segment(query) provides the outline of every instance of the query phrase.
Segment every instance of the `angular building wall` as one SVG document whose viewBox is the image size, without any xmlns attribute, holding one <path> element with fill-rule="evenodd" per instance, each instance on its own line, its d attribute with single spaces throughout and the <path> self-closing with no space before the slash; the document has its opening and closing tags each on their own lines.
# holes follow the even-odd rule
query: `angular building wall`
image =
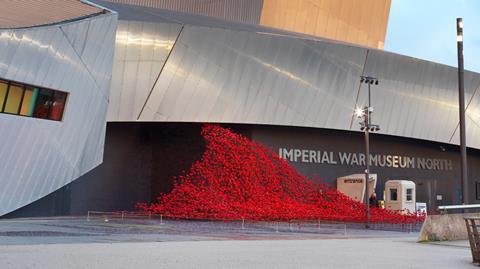
<svg viewBox="0 0 480 269">
<path fill-rule="evenodd" d="M 390 10 L 391 0 L 178 0 L 174 1 L 168 0 L 104 0 L 106 1 L 124 5 L 130 5 L 132 11 L 139 7 L 146 7 L 176 11 L 222 19 L 227 21 L 231 21 L 264 26 L 334 40 L 350 43 L 373 48 L 383 49 Z"/>
<path fill-rule="evenodd" d="M 112 121 L 130 121 L 137 118 L 147 98 L 156 82 L 161 71 L 180 32 L 181 25 L 161 22 L 152 22 L 132 21 L 120 20 L 118 26 L 116 40 L 114 63 L 112 73 L 112 89 L 110 97 L 110 101 L 108 118 Z"/>
<path fill-rule="evenodd" d="M 194 16 L 180 16 L 173 22 L 173 15 L 166 10 L 119 5 L 120 27 L 117 36 L 113 79 L 112 98 L 108 121 L 200 122 L 239 123 L 308 127 L 355 131 L 360 130 L 352 114 L 355 108 L 367 104 L 367 86 L 360 84 L 360 75 L 377 76 L 381 84 L 372 86 L 372 104 L 375 108 L 374 123 L 381 125 L 381 134 L 428 140 L 443 143 L 457 144 L 458 108 L 457 101 L 456 68 L 374 49 L 286 34 L 258 26 L 239 25 L 215 20 L 199 19 Z M 479 96 L 480 74 L 465 72 L 468 124 L 468 147 L 480 148 Z M 118 5 L 109 3 L 114 10 Z"/>
<path fill-rule="evenodd" d="M 56 121 L 0 113 L 0 132 L 4 142 L 0 147 L 1 160 L 0 168 L 0 216 L 30 203 L 46 195 L 71 182 L 95 167 L 102 162 L 107 110 L 109 100 L 111 72 L 117 21 L 117 13 L 106 12 L 85 19 L 52 25 L 14 29 L 0 29 L 0 78 L 21 83 L 58 90 L 69 93 L 62 120 Z"/>
<path fill-rule="evenodd" d="M 350 109 L 355 101 L 355 85 L 360 83 L 358 79 L 361 74 L 366 51 L 359 48 L 324 42 L 319 42 L 251 32 L 186 25 L 183 30 L 139 118 L 143 121 L 170 121 L 225 122 L 304 126 L 320 126 L 324 128 L 349 129 Z"/>
<path fill-rule="evenodd" d="M 109 129 L 112 141 L 110 153 L 115 157 L 83 177 L 89 183 L 74 182 L 75 190 L 69 190 L 72 199 L 71 212 L 83 212 L 94 209 L 89 203 L 82 203 L 84 190 L 97 189 L 88 193 L 100 199 L 101 210 L 115 210 L 113 199 L 123 206 L 134 197 L 143 196 L 169 172 L 178 174 L 165 159 L 173 160 L 171 154 L 179 144 L 191 151 L 193 132 L 188 132 L 174 144 L 170 135 L 191 127 L 192 123 L 214 122 L 244 126 L 264 126 L 270 139 L 282 128 L 293 134 L 301 127 L 310 127 L 311 132 L 335 132 L 336 144 L 349 139 L 360 129 L 352 114 L 356 107 L 367 104 L 367 87 L 360 84 L 360 75 L 378 76 L 381 84 L 372 88 L 373 122 L 380 125 L 386 153 L 391 154 L 389 142 L 404 139 L 395 148 L 400 149 L 407 144 L 421 152 L 426 140 L 457 145 L 458 110 L 455 68 L 365 47 L 346 44 L 250 24 L 242 24 L 159 9 L 95 1 L 119 12 L 119 26 L 115 37 L 115 15 L 108 14 L 62 25 L 19 30 L 3 30 L 0 54 L 0 77 L 69 92 L 70 96 L 63 123 L 0 114 L 0 131 L 9 143 L 0 145 L 0 153 L 7 161 L 0 164 L 0 183 L 7 187 L 0 191 L 0 215 L 48 194 L 99 164 L 102 156 L 106 109 L 108 103 L 108 121 L 116 121 L 115 128 Z M 465 72 L 469 146 L 480 150 L 479 94 L 480 74 Z M 450 172 L 438 177 L 430 177 L 434 191 L 437 180 L 444 180 L 442 189 L 451 190 L 458 173 Z M 146 139 L 144 131 L 133 132 L 149 125 L 159 129 L 172 124 L 188 126 L 152 133 Z M 431 142 L 432 156 L 446 146 Z M 141 185 L 137 196 L 132 196 L 130 186 Z M 135 155 L 141 157 L 133 162 L 124 162 Z M 114 57 L 111 88 L 109 77 Z M 292 140 L 304 141 L 303 137 L 292 136 Z M 110 192 L 104 196 L 98 186 Z M 456 194 L 450 197 L 452 202 L 460 196 Z M 177 155 L 179 159 L 185 159 L 184 155 Z M 429 191 L 430 198 L 436 194 Z M 115 38 L 115 53 L 112 46 Z"/>
</svg>

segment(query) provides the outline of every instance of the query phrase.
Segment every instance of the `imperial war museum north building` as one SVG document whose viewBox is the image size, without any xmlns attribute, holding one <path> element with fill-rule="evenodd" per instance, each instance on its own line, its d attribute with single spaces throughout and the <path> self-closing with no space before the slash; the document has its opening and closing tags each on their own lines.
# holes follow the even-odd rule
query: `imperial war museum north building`
<svg viewBox="0 0 480 269">
<path fill-rule="evenodd" d="M 363 135 L 353 110 L 368 103 L 368 86 L 360 82 L 360 75 L 377 77 L 380 84 L 371 86 L 372 121 L 382 128 L 371 136 L 371 172 L 378 176 L 377 192 L 381 199 L 385 181 L 394 179 L 415 181 L 418 202 L 426 202 L 430 210 L 439 205 L 462 203 L 460 171 L 457 68 L 383 51 L 390 9 L 390 0 L 124 0 L 62 0 L 20 0 L 4 2 L 0 17 L 0 136 L 0 217 L 69 215 L 85 214 L 89 210 L 109 211 L 132 210 L 137 202 L 152 202 L 158 195 L 171 190 L 174 176 L 180 175 L 199 159 L 206 145 L 199 133 L 203 123 L 218 123 L 270 148 L 306 176 L 334 185 L 337 177 L 364 172 L 365 161 Z M 465 71 L 466 114 L 469 178 L 467 197 L 472 204 L 480 202 L 480 74 Z"/>
</svg>

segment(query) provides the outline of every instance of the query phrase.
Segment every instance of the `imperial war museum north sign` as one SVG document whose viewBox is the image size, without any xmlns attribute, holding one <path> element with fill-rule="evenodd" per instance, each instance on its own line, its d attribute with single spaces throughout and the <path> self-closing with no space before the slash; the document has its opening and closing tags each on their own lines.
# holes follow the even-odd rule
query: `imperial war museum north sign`
<svg viewBox="0 0 480 269">
<path fill-rule="evenodd" d="M 307 149 L 285 148 L 279 148 L 278 152 L 280 157 L 291 162 L 321 164 L 357 166 L 365 166 L 365 154 L 361 153 L 327 151 Z M 416 169 L 433 170 L 448 171 L 453 170 L 452 160 L 432 158 L 379 154 L 370 154 L 370 166 L 406 169 Z"/>
</svg>

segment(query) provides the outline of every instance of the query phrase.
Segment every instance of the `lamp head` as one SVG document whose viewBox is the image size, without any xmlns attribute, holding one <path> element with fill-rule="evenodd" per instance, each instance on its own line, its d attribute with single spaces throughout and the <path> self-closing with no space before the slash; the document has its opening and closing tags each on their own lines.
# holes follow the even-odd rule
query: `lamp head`
<svg viewBox="0 0 480 269">
<path fill-rule="evenodd" d="M 363 109 L 359 107 L 357 107 L 354 112 L 355 116 L 357 116 L 357 118 L 360 118 L 364 116 L 365 114 L 364 109 Z"/>
</svg>

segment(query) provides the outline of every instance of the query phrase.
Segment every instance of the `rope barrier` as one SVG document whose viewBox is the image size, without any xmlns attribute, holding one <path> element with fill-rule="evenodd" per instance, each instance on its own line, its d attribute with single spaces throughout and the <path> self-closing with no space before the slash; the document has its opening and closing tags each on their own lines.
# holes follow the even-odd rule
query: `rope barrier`
<svg viewBox="0 0 480 269">
<path fill-rule="evenodd" d="M 161 214 L 121 211 L 119 212 L 93 211 L 87 211 L 87 221 L 91 221 L 95 219 L 101 219 L 105 222 L 118 221 L 121 223 L 125 223 L 129 220 L 146 220 L 150 221 L 159 220 L 159 225 L 164 225 L 168 220 L 181 221 L 186 221 L 199 222 L 204 221 L 211 222 L 240 223 L 242 231 L 246 229 L 248 224 L 263 227 L 269 226 L 269 223 L 274 225 L 272 229 L 276 232 L 280 232 L 280 230 L 290 231 L 294 232 L 293 225 L 296 224 L 298 231 L 308 229 L 316 229 L 318 232 L 330 229 L 340 229 L 343 225 L 343 233 L 346 237 L 348 228 L 353 229 L 361 229 L 364 223 L 358 222 L 346 222 L 326 220 L 317 219 L 315 220 L 274 220 L 270 221 L 264 220 L 253 220 L 244 218 L 238 219 L 216 218 L 205 218 L 201 219 L 189 218 L 183 218 L 176 216 L 173 217 L 169 215 Z M 421 223 L 415 223 L 405 224 L 383 223 L 381 222 L 372 224 L 372 230 L 383 230 L 402 231 L 410 233 L 415 230 L 419 230 Z M 282 222 L 282 228 L 279 226 Z"/>
</svg>

